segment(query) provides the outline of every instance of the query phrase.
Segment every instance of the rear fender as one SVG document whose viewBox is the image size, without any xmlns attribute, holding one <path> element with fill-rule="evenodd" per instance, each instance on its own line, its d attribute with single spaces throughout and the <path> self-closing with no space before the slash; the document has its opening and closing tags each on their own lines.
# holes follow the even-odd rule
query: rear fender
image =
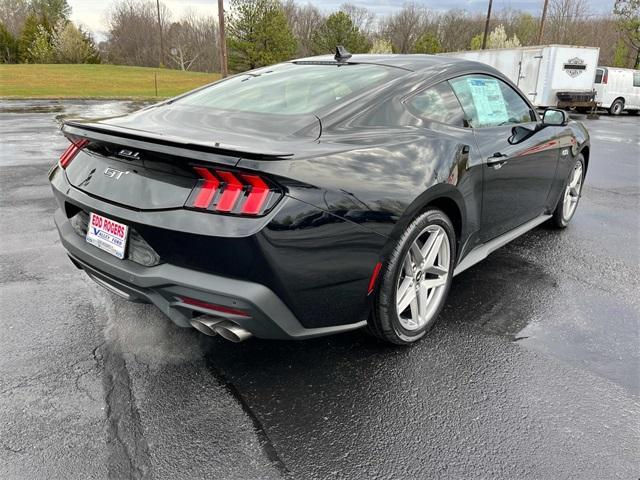
<svg viewBox="0 0 640 480">
<path fill-rule="evenodd" d="M 386 243 L 383 250 L 382 258 L 386 259 L 409 224 L 419 215 L 432 205 L 437 208 L 442 209 L 441 202 L 443 200 L 447 201 L 448 205 L 454 205 L 458 212 L 448 212 L 445 207 L 445 212 L 450 217 L 457 213 L 458 219 L 452 218 L 452 222 L 456 225 L 457 243 L 457 247 L 456 251 L 460 251 L 461 240 L 466 236 L 467 212 L 465 205 L 464 199 L 459 190 L 452 185 L 447 183 L 442 183 L 433 186 L 420 195 L 408 206 L 403 214 L 398 220 L 390 234 L 389 239 Z"/>
</svg>

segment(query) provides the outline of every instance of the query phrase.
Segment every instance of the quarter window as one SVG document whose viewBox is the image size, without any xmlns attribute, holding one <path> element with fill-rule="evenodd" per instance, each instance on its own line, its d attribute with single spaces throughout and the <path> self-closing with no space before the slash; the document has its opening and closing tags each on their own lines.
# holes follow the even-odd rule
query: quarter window
<svg viewBox="0 0 640 480">
<path fill-rule="evenodd" d="M 597 69 L 596 72 L 595 78 L 595 82 L 593 83 L 600 84 L 601 85 L 604 74 L 604 70 L 602 69 Z"/>
<path fill-rule="evenodd" d="M 411 98 L 407 104 L 410 111 L 416 115 L 427 120 L 438 122 L 460 127 L 464 126 L 464 113 L 456 97 L 447 82 L 446 81 L 418 93 Z"/>
<path fill-rule="evenodd" d="M 525 123 L 535 121 L 535 115 L 529 106 L 515 90 L 499 79 L 486 75 L 467 75 L 449 81 L 464 111 L 471 126 L 476 128 Z"/>
</svg>

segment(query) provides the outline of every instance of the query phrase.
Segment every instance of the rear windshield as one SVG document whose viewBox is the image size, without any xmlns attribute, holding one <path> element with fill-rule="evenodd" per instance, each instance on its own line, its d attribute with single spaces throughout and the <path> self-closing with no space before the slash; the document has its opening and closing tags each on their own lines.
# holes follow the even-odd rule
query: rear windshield
<svg viewBox="0 0 640 480">
<path fill-rule="evenodd" d="M 313 64 L 280 64 L 235 76 L 177 100 L 174 104 L 179 104 L 235 111 L 291 115 L 313 113 L 331 104 L 345 99 L 407 73 L 397 68 L 366 64 L 321 65 Z"/>
</svg>

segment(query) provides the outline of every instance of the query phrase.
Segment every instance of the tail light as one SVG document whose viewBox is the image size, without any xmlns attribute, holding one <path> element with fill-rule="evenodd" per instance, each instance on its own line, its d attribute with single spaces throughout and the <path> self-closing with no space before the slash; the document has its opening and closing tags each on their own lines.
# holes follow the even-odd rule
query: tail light
<svg viewBox="0 0 640 480">
<path fill-rule="evenodd" d="M 603 74 L 601 83 L 603 84 L 607 84 L 608 82 L 608 70 L 605 70 Z"/>
<path fill-rule="evenodd" d="M 282 196 L 282 191 L 265 178 L 257 175 L 202 167 L 193 167 L 200 178 L 186 203 L 187 207 L 201 210 L 245 216 L 257 216 L 266 214 L 278 201 Z"/>
<path fill-rule="evenodd" d="M 65 169 L 71 162 L 75 157 L 90 141 L 83 139 L 81 140 L 71 141 L 71 143 L 61 156 L 59 162 L 61 168 Z"/>
</svg>

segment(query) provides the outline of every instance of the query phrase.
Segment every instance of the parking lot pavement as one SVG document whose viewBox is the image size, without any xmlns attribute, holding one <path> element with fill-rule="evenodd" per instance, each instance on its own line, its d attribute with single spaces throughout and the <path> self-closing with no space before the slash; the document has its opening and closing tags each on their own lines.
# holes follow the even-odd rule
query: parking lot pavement
<svg viewBox="0 0 640 480">
<path fill-rule="evenodd" d="M 0 102 L 0 329 L 0 478 L 328 478 L 636 478 L 640 469 L 639 300 L 640 226 L 640 119 L 627 116 L 586 121 L 593 143 L 585 190 L 576 217 L 566 232 L 539 227 L 456 278 L 442 319 L 429 338 L 411 348 L 388 348 L 360 332 L 302 342 L 273 342 L 253 339 L 238 345 L 172 326 L 154 307 L 124 302 L 101 290 L 69 263 L 58 241 L 52 218 L 54 205 L 46 179 L 47 169 L 67 144 L 57 131 L 57 115 L 112 116 L 133 107 L 121 102 Z"/>
</svg>

